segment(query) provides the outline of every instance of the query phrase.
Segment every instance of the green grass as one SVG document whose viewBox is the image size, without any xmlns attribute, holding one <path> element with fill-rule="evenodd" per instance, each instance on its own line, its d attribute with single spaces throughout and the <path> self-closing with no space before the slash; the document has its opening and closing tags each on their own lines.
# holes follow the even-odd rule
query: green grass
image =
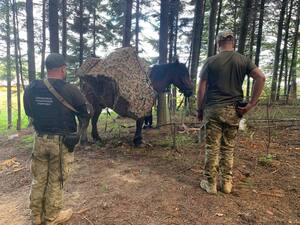
<svg viewBox="0 0 300 225">
<path fill-rule="evenodd" d="M 17 97 L 16 90 L 14 87 L 12 90 L 12 126 L 11 130 L 7 130 L 8 125 L 7 120 L 7 95 L 6 88 L 4 87 L 0 87 L 0 134 L 4 134 L 11 133 L 16 131 L 17 119 Z M 26 128 L 28 124 L 28 118 L 25 114 L 23 106 L 23 91 L 21 94 L 21 128 Z"/>
</svg>

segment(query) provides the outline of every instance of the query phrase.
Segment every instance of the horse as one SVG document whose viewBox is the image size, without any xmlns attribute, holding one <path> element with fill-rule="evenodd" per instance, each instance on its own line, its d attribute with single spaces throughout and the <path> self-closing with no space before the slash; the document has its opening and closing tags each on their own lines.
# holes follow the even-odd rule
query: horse
<svg viewBox="0 0 300 225">
<path fill-rule="evenodd" d="M 80 77 L 81 86 L 81 90 L 92 107 L 93 112 L 91 118 L 92 130 L 91 135 L 94 141 L 101 141 L 98 131 L 97 127 L 97 123 L 100 115 L 103 109 L 107 107 L 112 109 L 115 96 L 114 89 L 115 91 L 115 83 L 104 77 L 82 76 L 84 77 Z M 177 60 L 172 63 L 163 64 L 159 65 L 155 65 L 150 69 L 150 73 L 149 77 L 154 91 L 158 94 L 165 92 L 168 87 L 172 84 L 176 86 L 179 90 L 179 91 L 183 93 L 185 97 L 190 97 L 193 92 L 193 86 L 186 65 Z M 144 121 L 145 117 L 136 119 L 136 129 L 134 137 L 133 142 L 136 147 L 140 146 L 142 143 L 142 128 Z M 86 132 L 88 124 L 84 123 L 81 134 L 81 144 L 87 143 L 87 134 Z M 142 95 L 144 93 L 139 93 Z"/>
</svg>

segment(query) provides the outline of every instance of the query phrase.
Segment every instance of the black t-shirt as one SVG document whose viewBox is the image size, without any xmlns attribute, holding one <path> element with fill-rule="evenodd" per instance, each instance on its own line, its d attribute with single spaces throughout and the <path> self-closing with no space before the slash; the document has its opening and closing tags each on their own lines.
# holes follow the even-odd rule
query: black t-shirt
<svg viewBox="0 0 300 225">
<path fill-rule="evenodd" d="M 55 134 L 62 134 L 76 132 L 77 128 L 75 117 L 76 116 L 83 118 L 89 117 L 88 116 L 85 99 L 81 93 L 78 88 L 73 85 L 69 84 L 62 80 L 56 79 L 49 79 L 49 81 L 58 93 L 71 105 L 79 112 L 77 113 L 73 112 L 56 99 L 56 98 L 48 89 L 44 84 L 42 80 L 34 80 L 26 89 L 24 93 L 24 104 L 25 112 L 29 117 L 33 118 L 33 125 L 35 129 L 38 133 Z"/>
<path fill-rule="evenodd" d="M 214 56 L 207 58 L 207 59 L 200 73 L 200 78 L 206 80 L 207 80 L 206 105 L 208 106 L 213 105 L 228 105 L 234 103 L 239 100 L 243 100 L 243 92 L 242 87 L 244 79 L 246 74 L 250 74 L 252 70 L 256 68 L 256 65 L 248 58 L 236 52 L 232 51 L 224 51 Z"/>
</svg>

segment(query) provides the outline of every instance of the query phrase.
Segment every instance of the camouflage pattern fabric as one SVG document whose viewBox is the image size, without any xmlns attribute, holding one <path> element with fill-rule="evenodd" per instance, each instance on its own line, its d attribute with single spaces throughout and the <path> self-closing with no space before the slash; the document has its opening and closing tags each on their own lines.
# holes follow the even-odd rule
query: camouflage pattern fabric
<svg viewBox="0 0 300 225">
<path fill-rule="evenodd" d="M 151 81 L 149 78 L 149 66 L 146 61 L 138 57 L 134 49 L 134 48 L 129 47 L 117 49 L 113 52 L 103 59 L 97 58 L 88 58 L 76 72 L 76 76 L 103 76 L 108 78 L 114 80 L 117 85 L 116 90 L 110 90 L 112 91 L 116 91 L 115 96 L 114 105 L 107 107 L 110 107 L 118 113 L 124 116 L 124 112 L 118 112 L 118 109 L 123 108 L 117 104 L 128 104 L 126 115 L 135 119 L 143 117 L 149 113 L 154 103 L 155 96 L 155 92 L 152 86 Z M 117 101 L 121 97 L 124 101 Z"/>
<path fill-rule="evenodd" d="M 60 149 L 61 146 L 63 181 L 65 181 L 69 175 L 71 170 L 71 166 L 74 160 L 74 154 L 68 152 L 67 148 L 62 143 L 61 138 L 57 135 L 51 136 L 51 138 L 46 135 L 40 136 L 35 135 L 33 152 L 32 153 L 31 169 L 32 177 L 32 181 L 30 197 L 30 208 L 32 217 L 41 217 L 48 221 L 51 221 L 55 219 L 63 207 L 63 191 L 61 187 L 60 176 L 61 178 Z"/>
<path fill-rule="evenodd" d="M 234 104 L 228 106 L 215 106 L 207 107 L 204 114 L 205 118 L 206 126 L 206 142 L 205 165 L 205 169 L 204 173 L 209 183 L 216 183 L 219 169 L 221 174 L 223 181 L 232 181 L 232 171 L 234 156 L 235 139 L 237 134 L 240 118 L 237 116 Z"/>
</svg>

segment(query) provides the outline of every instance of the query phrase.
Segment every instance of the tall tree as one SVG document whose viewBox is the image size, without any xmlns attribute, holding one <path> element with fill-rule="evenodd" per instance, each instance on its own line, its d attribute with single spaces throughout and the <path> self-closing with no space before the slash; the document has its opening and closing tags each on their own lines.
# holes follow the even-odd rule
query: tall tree
<svg viewBox="0 0 300 225">
<path fill-rule="evenodd" d="M 294 0 L 291 0 L 288 14 L 286 19 L 285 26 L 285 27 L 284 46 L 282 51 L 281 58 L 280 68 L 278 81 L 276 95 L 276 101 L 278 101 L 280 97 L 280 95 L 281 83 L 283 74 L 284 66 L 286 62 L 287 52 L 288 39 L 289 35 L 290 22 L 292 13 L 293 5 Z"/>
<path fill-rule="evenodd" d="M 12 106 L 11 87 L 11 79 L 12 81 L 11 72 L 11 47 L 10 49 L 11 44 L 11 40 L 10 35 L 11 31 L 10 22 L 10 0 L 6 0 L 6 11 L 5 9 L 6 15 L 6 44 L 7 48 L 6 55 L 6 68 L 7 74 L 6 78 L 7 82 L 7 127 L 9 130 L 12 126 Z"/>
<path fill-rule="evenodd" d="M 216 19 L 216 15 L 218 6 L 218 0 L 211 0 L 210 14 L 209 19 L 209 26 L 208 31 L 209 29 L 208 50 L 208 57 L 212 56 L 214 53 L 215 34 Z"/>
<path fill-rule="evenodd" d="M 26 17 L 27 37 L 27 45 L 28 65 L 28 72 L 29 82 L 30 82 L 35 79 L 35 72 L 36 74 L 35 65 L 35 54 L 34 49 L 35 51 L 34 40 L 34 32 L 33 13 L 33 4 L 32 0 L 26 0 Z"/>
<path fill-rule="evenodd" d="M 62 54 L 65 58 L 67 54 L 67 0 L 62 0 Z"/>
<path fill-rule="evenodd" d="M 216 36 L 218 35 L 221 21 L 222 6 L 223 4 L 222 5 L 223 1 L 224 0 L 219 0 L 219 4 L 218 13 L 217 22 L 215 36 Z M 217 43 L 215 42 L 214 54 L 218 53 L 217 52 Z"/>
<path fill-rule="evenodd" d="M 277 43 L 276 41 L 275 57 L 274 62 L 272 81 L 271 86 L 271 101 L 275 101 L 276 94 L 276 90 L 278 78 L 278 72 L 280 57 L 280 51 L 282 39 L 282 33 L 283 29 L 284 17 L 288 2 L 288 0 L 282 0 L 282 3 L 280 12 L 280 16 L 278 22 Z"/>
<path fill-rule="evenodd" d="M 45 64 L 45 60 L 46 42 L 46 1 L 42 1 L 42 31 L 41 52 L 41 78 L 42 80 L 45 76 L 45 68 L 44 70 Z"/>
<path fill-rule="evenodd" d="M 135 22 L 136 20 L 135 29 L 135 45 L 136 51 L 138 54 L 139 50 L 139 39 L 140 27 L 139 23 L 140 19 L 140 0 L 136 0 L 136 13 Z"/>
<path fill-rule="evenodd" d="M 126 47 L 130 46 L 131 34 L 132 15 L 132 10 L 133 0 L 125 0 L 126 4 L 124 16 L 124 20 L 123 37 L 122 47 Z"/>
<path fill-rule="evenodd" d="M 83 0 L 79 0 L 79 27 L 80 25 L 79 30 L 79 37 L 80 35 L 79 44 L 79 64 L 82 65 L 83 61 L 84 42 L 84 36 L 83 38 L 84 33 L 83 26 L 83 15 L 84 9 Z"/>
<path fill-rule="evenodd" d="M 295 24 L 295 30 L 293 44 L 293 51 L 290 69 L 289 79 L 290 79 L 289 85 L 288 96 L 288 100 L 290 100 L 293 102 L 297 100 L 297 61 L 298 47 L 298 43 L 300 34 L 299 30 L 300 20 L 300 1 L 298 1 L 298 5 Z"/>
<path fill-rule="evenodd" d="M 252 0 L 245 0 L 244 3 L 244 5 L 242 11 L 242 17 L 240 27 L 240 31 L 238 47 L 238 52 L 242 54 L 244 54 L 244 53 L 246 42 L 247 32 L 248 34 L 249 19 L 251 11 L 252 4 Z"/>
<path fill-rule="evenodd" d="M 253 8 L 251 12 L 252 12 L 252 17 L 251 15 L 252 20 L 252 24 L 251 31 L 249 47 L 250 51 L 249 53 L 249 57 L 252 61 L 253 57 L 253 50 L 255 38 L 256 25 L 257 13 L 258 0 L 255 0 Z M 251 84 L 250 77 L 248 74 L 247 79 L 246 95 L 246 99 L 249 100 L 250 96 L 250 88 Z"/>
<path fill-rule="evenodd" d="M 59 29 L 58 22 L 59 0 L 49 0 L 49 24 L 50 42 L 50 51 L 58 53 L 59 51 Z"/>
<path fill-rule="evenodd" d="M 199 64 L 200 54 L 202 39 L 203 28 L 204 16 L 204 10 L 205 6 L 204 4 L 204 0 L 196 0 L 195 3 L 194 19 L 193 23 L 192 38 L 192 47 L 191 52 L 192 50 L 191 57 L 191 77 L 194 87 L 194 93 L 196 93 L 197 81 L 197 73 Z M 194 100 L 191 105 L 194 106 L 196 101 Z"/>
<path fill-rule="evenodd" d="M 17 20 L 17 7 L 16 0 L 13 0 L 13 27 L 14 39 L 15 65 L 16 70 L 17 86 L 17 130 L 20 130 L 21 128 L 21 108 L 20 89 L 20 70 L 19 66 L 20 66 L 19 62 L 19 58 L 18 53 L 19 55 L 18 48 L 18 39 Z"/>
<path fill-rule="evenodd" d="M 258 67 L 259 65 L 260 54 L 261 48 L 262 37 L 263 25 L 265 9 L 265 0 L 261 0 L 260 5 L 260 9 L 259 24 L 257 38 L 256 46 L 255 59 L 255 63 Z"/>
<path fill-rule="evenodd" d="M 160 11 L 160 18 L 159 39 L 159 64 L 163 64 L 167 62 L 168 47 L 168 22 L 169 4 L 169 0 L 161 0 Z M 157 117 L 157 125 L 159 126 L 167 122 L 168 118 L 167 117 L 167 109 L 166 94 L 162 93 L 163 94 L 159 94 L 158 98 Z"/>
</svg>

